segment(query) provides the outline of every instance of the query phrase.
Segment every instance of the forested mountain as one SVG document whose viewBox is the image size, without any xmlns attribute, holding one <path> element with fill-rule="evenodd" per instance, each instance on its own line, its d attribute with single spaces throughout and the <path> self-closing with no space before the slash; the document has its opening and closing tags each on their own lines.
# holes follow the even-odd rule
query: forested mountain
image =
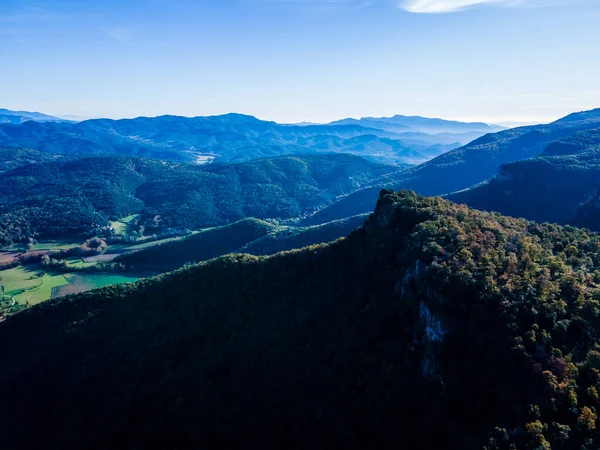
<svg viewBox="0 0 600 450">
<path fill-rule="evenodd" d="M 309 227 L 279 226 L 253 218 L 249 218 L 224 226 L 212 228 L 192 235 L 134 252 L 118 256 L 114 261 L 125 265 L 129 270 L 140 271 L 155 271 L 166 272 L 179 268 L 188 263 L 196 263 L 229 253 L 249 253 L 255 255 L 267 255 L 331 241 L 347 235 L 364 223 L 366 214 L 320 225 Z"/>
<path fill-rule="evenodd" d="M 534 157 L 540 155 L 548 145 L 556 141 L 567 138 L 577 133 L 600 127 L 600 109 L 580 113 L 576 113 L 547 125 L 539 125 L 517 128 L 486 135 L 458 149 L 453 150 L 418 166 L 399 173 L 396 177 L 392 177 L 376 187 L 383 186 L 396 189 L 404 188 L 414 190 L 421 195 L 437 195 L 448 194 L 465 189 L 482 182 L 496 174 L 501 165 Z M 372 191 L 362 192 L 358 191 L 337 204 L 333 204 L 321 213 L 327 221 L 371 210 L 374 204 Z"/>
<path fill-rule="evenodd" d="M 498 131 L 505 127 L 494 125 L 478 122 L 462 122 L 416 116 L 410 116 L 396 115 L 392 117 L 383 117 L 379 118 L 369 117 L 358 119 L 349 118 L 331 122 L 331 125 L 358 125 L 401 133 L 408 132 L 413 132 L 431 134 L 448 133 L 457 134 L 478 132 L 480 136 L 486 133 Z"/>
<path fill-rule="evenodd" d="M 29 149 L 17 148 L 0 148 L 0 174 L 22 166 L 42 162 L 46 162 L 55 161 L 63 157 L 59 155 L 54 155 Z"/>
<path fill-rule="evenodd" d="M 429 136 L 425 141 L 414 135 L 407 136 L 406 143 L 398 134 L 384 130 L 353 125 L 319 125 L 301 126 L 283 125 L 238 114 L 229 114 L 221 116 L 186 118 L 173 116 L 116 120 L 97 119 L 74 123 L 27 122 L 20 125 L 0 125 L 0 146 L 25 147 L 56 154 L 83 154 L 88 156 L 105 154 L 134 155 L 183 162 L 240 162 L 258 158 L 300 153 L 352 153 L 380 162 L 398 164 L 418 164 L 460 145 L 454 140 L 444 137 L 439 139 Z"/>
<path fill-rule="evenodd" d="M 595 198 L 600 190 L 600 128 L 588 131 L 577 133 L 567 138 L 553 142 L 537 157 L 503 165 L 496 176 L 482 184 L 469 189 L 449 196 L 453 201 L 464 202 L 476 208 L 497 211 L 508 215 L 540 221 L 581 225 L 600 231 L 600 216 Z"/>
<path fill-rule="evenodd" d="M 150 232 L 172 229 L 195 229 L 221 225 L 248 217 L 289 219 L 307 214 L 323 207 L 341 196 L 366 185 L 397 168 L 373 163 L 356 156 L 340 154 L 279 157 L 229 165 L 214 164 L 202 166 L 128 157 L 103 157 L 35 164 L 17 168 L 0 176 L 0 245 L 37 236 L 61 236 L 87 233 L 108 226 L 108 221 L 140 212 L 140 223 Z"/>
<path fill-rule="evenodd" d="M 164 448 L 166 443 L 173 448 L 296 448 L 525 449 L 532 448 L 591 449 L 600 447 L 597 431 L 600 381 L 599 236 L 579 229 L 533 223 L 472 210 L 438 198 L 423 198 L 407 192 L 383 192 L 376 210 L 364 226 L 344 240 L 269 257 L 228 256 L 135 284 L 108 288 L 39 305 L 0 324 L 0 357 L 0 385 L 5 386 L 0 418 L 3 448 Z"/>
<path fill-rule="evenodd" d="M 0 124 L 21 124 L 28 121 L 47 122 L 64 122 L 64 120 L 60 118 L 36 112 L 20 111 L 14 111 L 0 108 Z"/>
<path fill-rule="evenodd" d="M 572 135 L 578 132 L 598 128 L 600 124 L 600 108 L 572 118 L 574 120 L 560 120 L 550 124 L 516 128 L 484 136 L 465 146 L 447 153 L 404 174 L 399 174 L 398 178 L 393 181 L 394 185 L 416 190 L 424 195 L 439 195 L 463 189 L 480 182 L 492 176 L 502 164 L 537 156 L 552 142 Z"/>
</svg>

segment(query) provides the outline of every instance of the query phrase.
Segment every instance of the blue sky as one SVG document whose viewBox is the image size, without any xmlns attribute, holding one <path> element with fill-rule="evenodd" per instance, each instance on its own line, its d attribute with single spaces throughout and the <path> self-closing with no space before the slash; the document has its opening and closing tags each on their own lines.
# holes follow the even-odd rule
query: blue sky
<svg viewBox="0 0 600 450">
<path fill-rule="evenodd" d="M 325 121 L 348 117 L 412 114 L 467 120 L 536 122 L 552 120 L 573 111 L 600 107 L 600 0 L 101 0 L 0 0 L 0 107 L 40 111 L 60 115 L 72 114 L 87 117 L 126 117 L 167 114 L 206 115 L 235 111 L 282 122 Z"/>
</svg>

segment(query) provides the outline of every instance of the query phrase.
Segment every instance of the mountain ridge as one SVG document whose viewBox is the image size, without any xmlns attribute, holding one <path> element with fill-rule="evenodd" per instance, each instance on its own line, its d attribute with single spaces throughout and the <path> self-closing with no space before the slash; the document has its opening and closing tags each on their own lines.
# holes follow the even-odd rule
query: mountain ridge
<svg viewBox="0 0 600 450">
<path fill-rule="evenodd" d="M 499 168 L 504 164 L 527 159 L 541 154 L 551 143 L 588 130 L 592 130 L 600 126 L 600 109 L 567 116 L 568 120 L 559 120 L 551 124 L 521 127 L 487 134 L 458 149 L 452 150 L 415 167 L 411 167 L 386 180 L 384 184 L 356 192 L 334 204 L 330 205 L 310 219 L 311 224 L 319 223 L 319 216 L 323 216 L 325 221 L 335 220 L 346 215 L 353 215 L 371 210 L 374 205 L 372 191 L 384 187 L 394 189 L 411 189 L 422 195 L 445 195 L 464 190 L 481 183 L 495 175 Z"/>
<path fill-rule="evenodd" d="M 141 214 L 141 224 L 149 231 L 196 229 L 221 225 L 247 217 L 289 219 L 305 215 L 386 174 L 397 171 L 397 167 L 373 163 L 357 156 L 342 154 L 294 155 L 261 159 L 235 164 L 190 165 L 135 157 L 104 157 L 46 162 L 19 167 L 0 175 L 0 242 L 5 243 L 25 241 L 36 236 L 84 235 L 91 232 L 103 233 L 111 221 L 133 214 Z"/>
<path fill-rule="evenodd" d="M 57 117 L 44 114 L 38 112 L 20 111 L 16 111 L 0 108 L 0 124 L 10 123 L 11 124 L 19 124 L 23 123 L 27 121 L 54 122 L 64 122 L 68 120 Z"/>
<path fill-rule="evenodd" d="M 0 325 L 0 338 L 12 345 L 0 347 L 0 381 L 5 387 L 5 408 L 0 409 L 0 424 L 4 448 L 37 448 L 51 436 L 55 448 L 159 448 L 166 442 L 179 448 L 365 448 L 369 447 L 427 449 L 583 448 L 596 447 L 599 370 L 597 303 L 600 236 L 579 229 L 537 224 L 478 211 L 437 198 L 422 198 L 410 192 L 382 192 L 376 209 L 364 226 L 343 240 L 267 257 L 230 255 L 149 280 L 51 301 L 22 313 Z"/>
</svg>

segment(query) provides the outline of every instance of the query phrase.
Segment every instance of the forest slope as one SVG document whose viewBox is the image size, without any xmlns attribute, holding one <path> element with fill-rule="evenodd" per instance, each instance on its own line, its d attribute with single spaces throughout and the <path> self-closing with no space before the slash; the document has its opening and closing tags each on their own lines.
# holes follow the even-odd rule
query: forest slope
<svg viewBox="0 0 600 450">
<path fill-rule="evenodd" d="M 213 164 L 205 166 L 175 163 L 131 157 L 101 157 L 62 162 L 43 163 L 20 167 L 0 175 L 0 245 L 33 237 L 61 236 L 97 232 L 108 226 L 110 220 L 140 213 L 140 222 L 148 232 L 203 228 L 221 225 L 248 217 L 289 219 L 312 212 L 396 169 L 397 168 L 373 163 L 356 156 L 341 154 L 322 155 L 300 155 L 265 159 L 230 165 Z"/>
<path fill-rule="evenodd" d="M 503 164 L 524 160 L 540 155 L 549 144 L 573 135 L 600 127 L 600 108 L 594 110 L 572 114 L 550 124 L 516 128 L 488 134 L 462 147 L 446 153 L 418 166 L 401 172 L 374 187 L 384 187 L 392 189 L 411 189 L 422 195 L 439 195 L 448 194 L 465 189 L 480 183 L 495 175 Z M 357 191 L 338 203 L 332 204 L 311 219 L 311 224 L 332 220 L 370 211 L 374 207 L 375 201 L 371 192 Z"/>
<path fill-rule="evenodd" d="M 138 251 L 124 254 L 117 257 L 114 262 L 125 264 L 130 270 L 146 271 L 150 270 L 164 272 L 171 271 L 189 263 L 195 263 L 217 257 L 229 253 L 249 253 L 255 255 L 266 255 L 332 241 L 349 234 L 364 223 L 366 214 L 311 227 L 278 226 L 253 218 L 249 218 L 227 225 L 210 229 L 182 238 Z"/>
<path fill-rule="evenodd" d="M 467 190 L 449 195 L 448 198 L 457 202 L 464 202 L 475 208 L 497 211 L 503 214 L 534 220 L 585 226 L 600 231 L 600 215 L 595 199 L 600 189 L 600 128 L 578 133 L 567 138 L 553 142 L 538 157 L 503 165 L 496 176 L 486 182 Z"/>
<path fill-rule="evenodd" d="M 600 302 L 600 237 L 580 229 L 537 224 L 472 210 L 438 198 L 423 198 L 407 192 L 383 192 L 376 210 L 364 226 L 344 240 L 269 257 L 228 256 L 136 284 L 109 288 L 46 303 L 0 324 L 0 340 L 11 343 L 0 348 L 0 385 L 5 386 L 0 418 L 3 448 L 165 448 L 289 448 L 402 448 L 419 449 L 598 448 L 597 417 L 600 383 Z"/>
</svg>

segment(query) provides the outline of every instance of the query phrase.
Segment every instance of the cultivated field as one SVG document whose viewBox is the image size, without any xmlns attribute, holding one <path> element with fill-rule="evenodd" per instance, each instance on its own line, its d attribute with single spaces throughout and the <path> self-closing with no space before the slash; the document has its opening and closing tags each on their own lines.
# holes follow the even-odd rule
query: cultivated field
<svg viewBox="0 0 600 450">
<path fill-rule="evenodd" d="M 62 296 L 84 292 L 94 289 L 110 285 L 133 282 L 137 281 L 139 277 L 131 275 L 108 274 L 102 273 L 72 273 L 65 276 L 68 282 L 67 284 L 59 286 L 53 292 L 52 298 L 57 298 Z"/>
<path fill-rule="evenodd" d="M 63 274 L 45 272 L 41 265 L 37 265 L 22 266 L 0 272 L 0 291 L 4 297 L 8 297 L 14 299 L 17 304 L 32 306 L 47 300 L 51 298 L 53 289 L 67 284 L 67 280 Z"/>
</svg>

